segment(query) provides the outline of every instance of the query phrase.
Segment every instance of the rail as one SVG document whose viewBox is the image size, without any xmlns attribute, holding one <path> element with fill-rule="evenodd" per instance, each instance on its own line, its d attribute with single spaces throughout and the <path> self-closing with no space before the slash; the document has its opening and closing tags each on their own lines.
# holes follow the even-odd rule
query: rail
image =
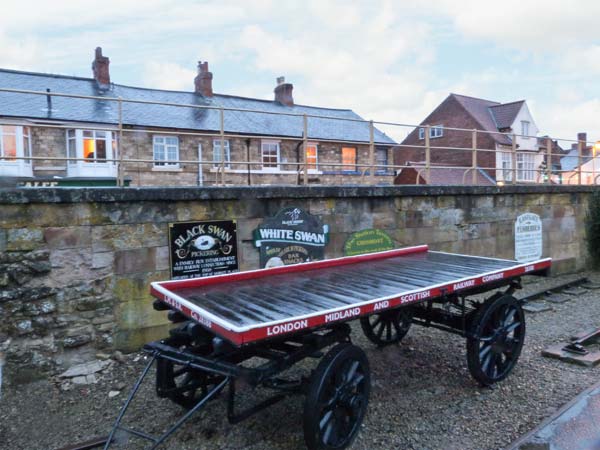
<svg viewBox="0 0 600 450">
<path fill-rule="evenodd" d="M 87 123 L 72 119 L 13 117 L 3 116 L 0 120 L 0 176 L 15 176 L 25 180 L 37 175 L 59 181 L 68 177 L 116 179 L 116 185 L 165 185 L 314 184 L 496 184 L 598 184 L 600 176 L 596 161 L 600 144 L 585 140 L 557 139 L 505 132 L 392 122 L 291 111 L 278 112 L 213 105 L 202 105 L 27 90 L 0 88 L 0 94 L 23 94 L 17 101 L 32 102 L 32 96 L 45 96 L 48 102 L 48 113 L 52 113 L 51 98 L 56 97 L 93 101 L 96 106 L 116 103 L 116 114 L 111 123 Z M 212 111 L 218 115 L 218 129 L 200 130 L 137 125 L 126 112 L 129 104 L 149 105 L 200 111 Z M 268 133 L 253 129 L 252 119 L 242 114 L 290 117 L 294 121 L 292 129 Z M 321 135 L 310 130 L 324 120 L 347 125 L 355 128 L 351 134 Z M 234 128 L 228 122 L 243 116 L 249 123 L 244 133 Z M 560 163 L 565 158 L 570 161 L 569 168 L 563 168 Z M 567 151 L 561 148 L 565 143 L 571 147 Z"/>
</svg>

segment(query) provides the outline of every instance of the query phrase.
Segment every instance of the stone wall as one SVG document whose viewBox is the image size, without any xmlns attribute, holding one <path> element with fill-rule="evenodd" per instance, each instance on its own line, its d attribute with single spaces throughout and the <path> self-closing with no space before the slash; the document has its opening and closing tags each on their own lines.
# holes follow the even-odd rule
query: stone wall
<svg viewBox="0 0 600 450">
<path fill-rule="evenodd" d="M 467 254 L 513 258 L 513 224 L 517 215 L 527 212 L 539 213 L 544 225 L 544 255 L 556 258 L 555 270 L 570 271 L 585 268 L 586 252 L 584 218 L 591 187 L 561 186 L 451 187 L 419 186 L 377 186 L 268 187 L 137 189 L 28 189 L 0 190 L 0 336 L 0 348 L 10 338 L 7 355 L 9 373 L 18 370 L 20 380 L 64 368 L 74 363 L 92 359 L 97 352 L 107 352 L 117 348 L 131 350 L 152 339 L 162 337 L 166 331 L 165 314 L 152 311 L 148 288 L 150 281 L 168 279 L 168 222 L 197 220 L 236 219 L 238 226 L 238 250 L 241 271 L 258 268 L 258 252 L 252 245 L 252 231 L 267 217 L 275 215 L 284 206 L 300 207 L 320 217 L 330 228 L 330 240 L 325 253 L 327 258 L 340 256 L 345 241 L 352 232 L 367 228 L 379 228 L 389 233 L 398 247 L 426 243 L 433 249 Z"/>
</svg>

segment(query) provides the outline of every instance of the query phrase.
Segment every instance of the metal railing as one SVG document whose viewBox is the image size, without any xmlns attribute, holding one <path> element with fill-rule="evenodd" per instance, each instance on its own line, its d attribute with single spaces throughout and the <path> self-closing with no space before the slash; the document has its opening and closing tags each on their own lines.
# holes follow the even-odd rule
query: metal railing
<svg viewBox="0 0 600 450">
<path fill-rule="evenodd" d="M 540 152 L 538 144 L 540 138 L 514 133 L 438 126 L 409 124 L 294 112 L 278 112 L 220 106 L 164 102 L 124 98 L 0 88 L 0 93 L 24 94 L 23 102 L 31 102 L 31 96 L 46 96 L 50 110 L 53 97 L 116 103 L 117 121 L 110 125 L 44 118 L 15 117 L 12 121 L 4 113 L 0 104 L 0 125 L 20 125 L 32 128 L 105 131 L 116 137 L 112 156 L 92 160 L 80 154 L 74 157 L 68 153 L 66 138 L 64 148 L 58 148 L 53 156 L 41 156 L 34 145 L 30 155 L 0 152 L 0 176 L 12 162 L 23 161 L 29 166 L 34 162 L 64 161 L 67 173 L 70 166 L 80 163 L 94 167 L 112 166 L 115 170 L 118 186 L 124 186 L 126 177 L 137 177 L 137 184 L 142 185 L 142 164 L 145 172 L 167 173 L 173 167 L 196 166 L 194 173 L 198 173 L 196 184 L 204 184 L 208 175 L 215 175 L 213 184 L 226 185 L 230 179 L 238 185 L 247 173 L 246 184 L 253 184 L 251 175 L 260 175 L 261 179 L 257 184 L 278 182 L 286 184 L 309 184 L 313 178 L 331 176 L 338 182 L 345 183 L 374 184 L 378 182 L 393 182 L 396 175 L 407 168 L 415 172 L 411 184 L 481 184 L 483 179 L 485 184 L 550 183 L 597 184 L 600 174 L 595 171 L 595 144 L 581 140 L 541 138 L 541 143 L 546 151 Z M 218 111 L 219 130 L 164 129 L 159 126 L 132 125 L 124 120 L 124 104 L 136 104 Z M 141 134 L 198 138 L 197 145 L 201 145 L 201 139 L 211 139 L 220 143 L 220 160 L 206 159 L 199 152 L 197 158 L 156 160 L 153 155 L 153 143 L 145 149 L 152 157 L 140 155 L 140 144 L 131 143 L 138 155 L 126 147 L 126 136 Z M 298 118 L 297 136 L 231 132 L 226 130 L 226 113 L 247 113 L 294 117 Z M 296 161 L 281 160 L 279 152 L 276 170 L 271 170 L 262 158 L 254 159 L 250 157 L 251 142 L 261 139 L 296 143 Z M 368 130 L 364 140 L 341 139 L 333 136 L 314 137 L 309 135 L 311 120 L 325 120 L 349 122 Z M 553 168 L 552 159 L 568 156 L 563 152 L 554 151 L 560 141 L 577 148 L 575 170 Z M 317 150 L 314 162 L 309 162 L 307 155 L 309 146 L 314 140 L 320 145 L 334 143 L 340 147 L 334 159 L 324 158 Z M 411 138 L 403 144 L 376 141 L 375 135 L 379 128 L 387 130 L 401 130 Z M 234 160 L 230 141 L 228 159 L 225 150 L 225 141 L 246 139 L 246 158 L 238 154 Z M 452 183 L 437 183 L 431 176 L 440 173 L 461 172 L 460 183 L 454 178 Z M 355 146 L 355 161 L 347 164 L 342 161 L 341 148 L 345 146 Z M 375 156 L 378 149 L 386 149 L 388 161 L 390 157 L 404 162 L 400 164 L 378 163 Z M 451 134 L 454 142 L 471 142 L 468 146 L 435 145 L 435 141 L 442 142 Z M 530 149 L 519 148 L 518 141 L 535 142 Z M 493 136 L 506 136 L 506 144 L 497 144 Z M 441 131 L 441 137 L 431 136 L 434 128 Z M 368 150 L 359 157 L 359 146 Z M 416 161 L 407 160 L 406 154 L 415 156 Z M 36 165 L 36 171 L 44 171 L 44 165 Z M 423 129 L 423 139 L 418 139 L 419 129 Z M 591 170 L 583 166 L 591 161 Z M 589 143 L 592 151 L 586 155 Z M 464 139 L 456 138 L 461 134 L 465 134 Z"/>
</svg>

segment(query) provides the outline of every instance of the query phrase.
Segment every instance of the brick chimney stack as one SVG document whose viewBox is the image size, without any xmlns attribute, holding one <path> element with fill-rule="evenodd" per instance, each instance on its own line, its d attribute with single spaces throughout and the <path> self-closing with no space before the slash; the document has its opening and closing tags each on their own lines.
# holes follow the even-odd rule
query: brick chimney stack
<svg viewBox="0 0 600 450">
<path fill-rule="evenodd" d="M 206 60 L 205 62 L 199 61 L 198 64 L 198 75 L 194 78 L 195 88 L 195 93 L 203 95 L 205 97 L 213 97 L 212 81 L 213 75 L 208 69 L 208 63 Z"/>
<path fill-rule="evenodd" d="M 579 132 L 577 135 L 577 139 L 580 144 L 581 142 L 582 150 L 582 156 L 591 156 L 591 147 L 588 147 L 587 142 L 587 133 L 585 132 Z"/>
<path fill-rule="evenodd" d="M 108 57 L 102 55 L 102 48 L 98 46 L 95 50 L 95 58 L 92 64 L 92 68 L 94 77 L 98 85 L 102 89 L 108 89 L 110 85 L 110 81 L 109 64 L 110 62 Z"/>
<path fill-rule="evenodd" d="M 274 90 L 275 96 L 275 101 L 280 103 L 286 106 L 293 106 L 294 102 L 292 93 L 293 91 L 293 84 L 289 83 L 285 83 L 285 78 L 282 76 L 277 78 L 277 85 Z"/>
</svg>

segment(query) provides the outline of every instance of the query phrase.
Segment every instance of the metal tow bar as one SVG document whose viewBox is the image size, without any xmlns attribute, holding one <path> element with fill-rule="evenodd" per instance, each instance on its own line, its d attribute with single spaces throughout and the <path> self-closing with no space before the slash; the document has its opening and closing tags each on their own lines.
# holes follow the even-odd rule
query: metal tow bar
<svg viewBox="0 0 600 450">
<path fill-rule="evenodd" d="M 123 405 L 104 446 L 104 450 L 109 450 L 115 434 L 118 430 L 153 442 L 153 445 L 148 449 L 152 450 L 157 448 L 188 420 L 193 414 L 204 406 L 208 401 L 222 390 L 229 382 L 231 378 L 227 377 L 212 389 L 192 408 L 164 433 L 157 437 L 142 431 L 122 426 L 121 422 L 130 404 L 146 376 L 159 355 L 160 352 L 154 352 L 151 359 L 144 369 L 140 377 L 137 381 L 124 405 Z"/>
</svg>

